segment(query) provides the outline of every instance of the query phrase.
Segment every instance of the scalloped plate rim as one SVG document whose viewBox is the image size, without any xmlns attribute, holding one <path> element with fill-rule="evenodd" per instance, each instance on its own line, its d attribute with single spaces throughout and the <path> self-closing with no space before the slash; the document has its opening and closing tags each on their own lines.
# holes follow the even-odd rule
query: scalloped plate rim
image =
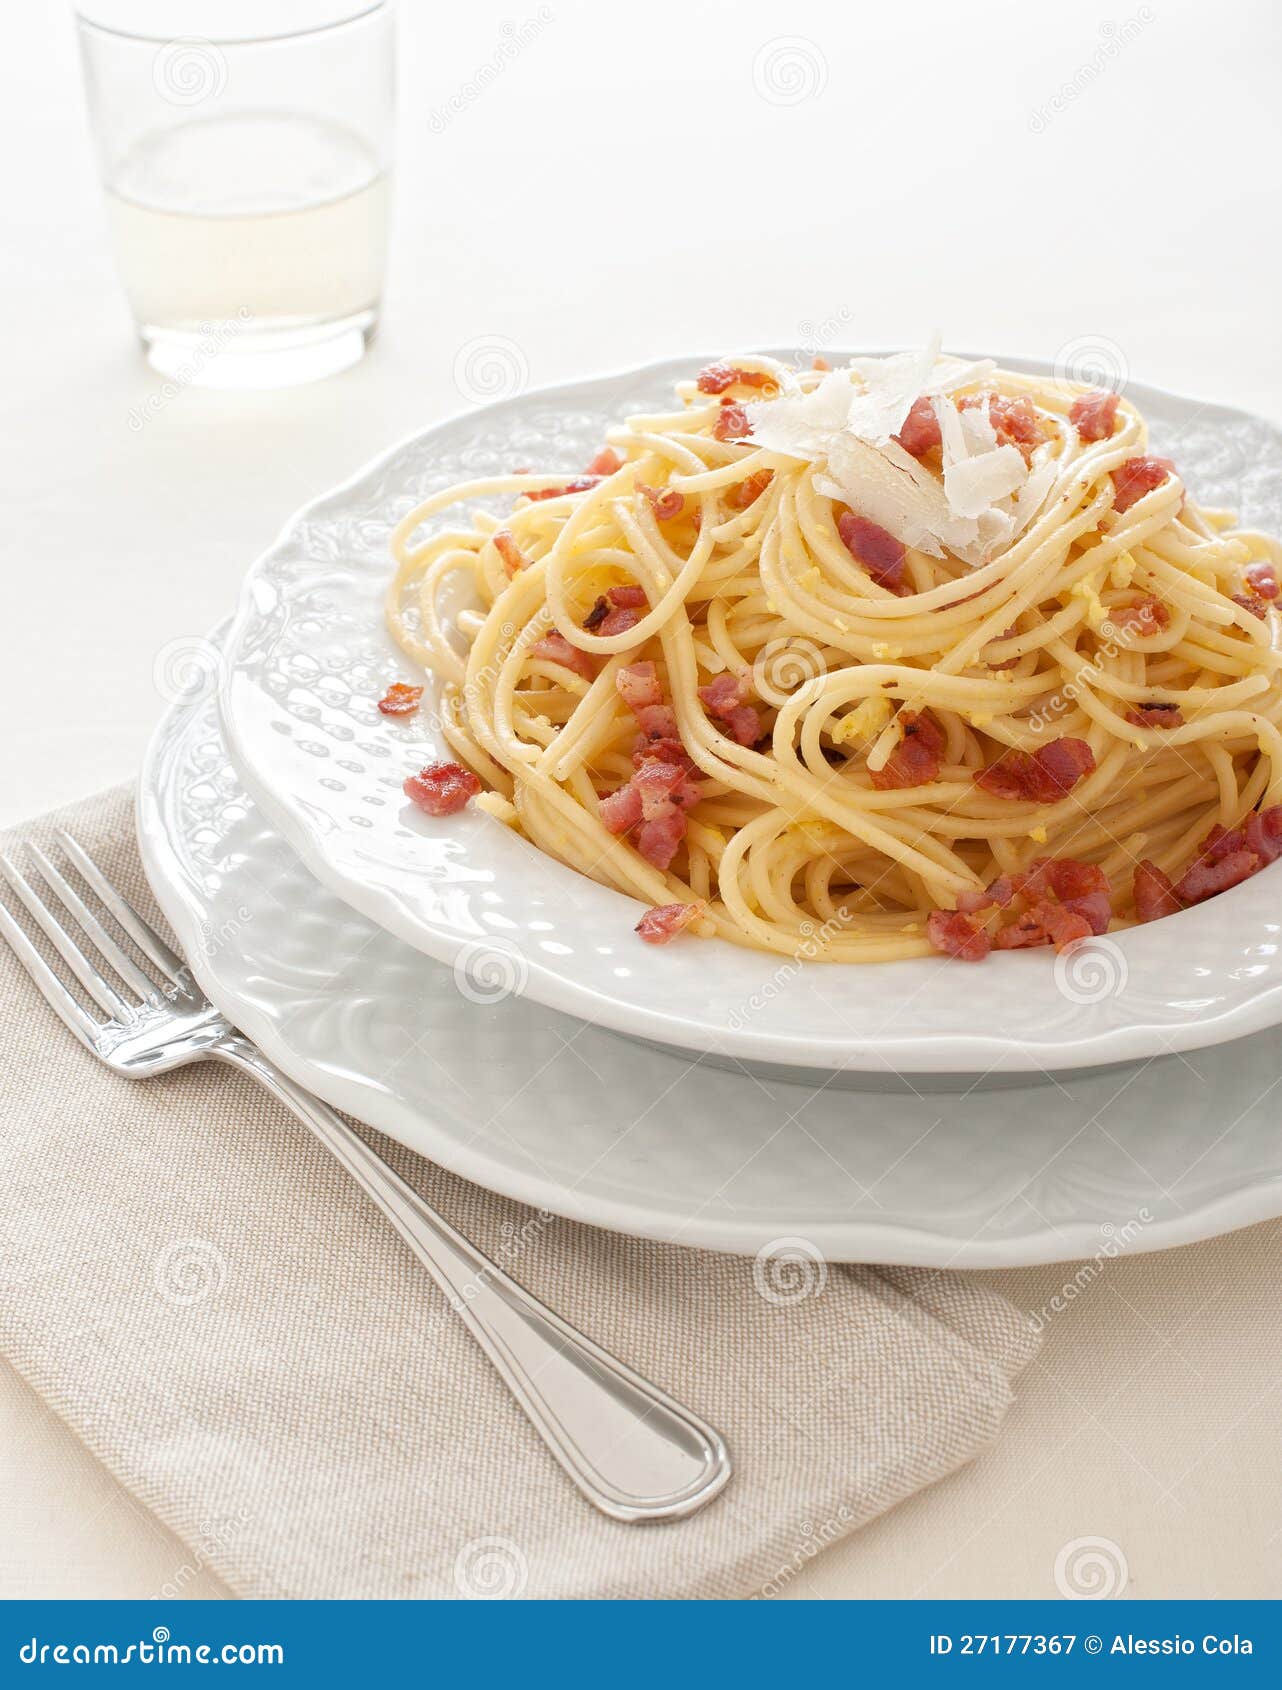
<svg viewBox="0 0 1282 1690">
<path fill-rule="evenodd" d="M 1003 1034 L 918 1032 L 909 1036 L 881 1031 L 867 1043 L 842 1034 L 799 1036 L 757 1026 L 742 1032 L 702 1023 L 683 1012 L 668 1014 L 583 985 L 537 956 L 529 958 L 526 991 L 534 1000 L 628 1036 L 652 1039 L 671 1047 L 809 1069 L 903 1074 L 1028 1074 L 1030 1079 L 1201 1048 L 1252 1034 L 1282 1022 L 1282 978 L 1215 1012 L 1173 1026 L 1140 1020 L 1069 1037 L 1013 1042 Z M 255 596 L 262 572 L 322 508 L 358 490 L 404 452 L 457 425 L 480 422 L 517 402 L 572 404 L 575 393 L 609 384 L 659 378 L 673 366 L 698 369 L 710 354 L 658 359 L 569 381 L 549 383 L 487 405 L 461 409 L 404 435 L 349 476 L 298 509 L 249 568 L 228 633 L 228 650 L 234 653 L 219 691 L 219 714 L 229 753 L 246 789 L 320 882 L 371 921 L 438 961 L 452 962 L 467 941 L 409 917 L 402 902 L 376 885 L 353 879 L 335 865 L 292 795 L 283 795 L 262 780 L 242 740 L 231 701 L 240 674 L 234 656 L 257 611 Z M 1130 382 L 1130 389 L 1201 413 L 1214 412 L 1279 431 L 1269 420 L 1223 402 L 1194 400 L 1148 383 Z M 1221 895 L 1219 909 L 1261 899 L 1262 878 Z M 1047 360 L 1001 355 L 1003 366 L 1039 373 L 1054 373 Z M 1114 944 L 1155 929 L 1130 929 L 1114 937 Z M 1167 921 L 1180 925 L 1205 913 L 1196 909 Z M 877 975 L 910 965 L 867 965 Z M 1020 954 L 997 962 L 1026 965 L 1031 958 Z"/>
</svg>

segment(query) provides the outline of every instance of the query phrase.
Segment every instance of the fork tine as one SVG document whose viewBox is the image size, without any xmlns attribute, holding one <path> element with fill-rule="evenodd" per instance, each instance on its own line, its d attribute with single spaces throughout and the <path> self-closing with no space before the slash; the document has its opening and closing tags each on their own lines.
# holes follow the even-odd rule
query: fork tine
<svg viewBox="0 0 1282 1690">
<path fill-rule="evenodd" d="M 85 989 L 111 1017 L 128 1020 L 133 1012 L 127 1003 L 81 950 L 7 854 L 0 854 L 0 868 L 18 897 Z"/>
<path fill-rule="evenodd" d="M 88 884 L 92 886 L 113 916 L 155 966 L 176 984 L 185 967 L 184 963 L 116 889 L 88 854 L 68 832 L 59 829 L 58 837 L 64 849 Z"/>
<path fill-rule="evenodd" d="M 28 848 L 48 885 L 81 926 L 111 967 L 146 1000 L 154 998 L 158 989 L 157 982 L 139 967 L 67 881 L 60 871 L 38 846 L 28 841 Z"/>
<path fill-rule="evenodd" d="M 97 1053 L 101 1028 L 72 995 L 30 941 L 4 904 L 0 901 L 0 930 L 39 990 L 70 1030 L 87 1048 Z"/>
</svg>

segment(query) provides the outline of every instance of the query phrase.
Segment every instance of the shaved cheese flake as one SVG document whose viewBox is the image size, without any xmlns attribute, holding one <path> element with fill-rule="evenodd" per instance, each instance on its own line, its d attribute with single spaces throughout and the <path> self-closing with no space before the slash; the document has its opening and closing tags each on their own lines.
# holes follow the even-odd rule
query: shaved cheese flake
<svg viewBox="0 0 1282 1690">
<path fill-rule="evenodd" d="M 1019 450 L 1012 446 L 1002 446 L 948 466 L 944 472 L 944 485 L 950 509 L 958 515 L 978 519 L 1004 498 L 1015 492 L 1027 480 L 1027 469 Z"/>
<path fill-rule="evenodd" d="M 946 547 L 964 561 L 977 566 L 1015 538 L 1035 518 L 1056 478 L 1056 467 L 1045 448 L 1035 453 L 1032 472 L 1015 446 L 1000 445 L 985 403 L 961 410 L 948 395 L 986 380 L 996 367 L 988 360 L 967 362 L 940 354 L 937 336 L 922 351 L 853 359 L 847 368 L 828 372 L 808 393 L 791 386 L 776 398 L 745 403 L 754 445 L 815 464 L 815 490 L 842 502 L 888 531 L 904 545 L 938 558 Z M 930 397 L 941 426 L 943 484 L 895 440 L 915 400 Z"/>
</svg>

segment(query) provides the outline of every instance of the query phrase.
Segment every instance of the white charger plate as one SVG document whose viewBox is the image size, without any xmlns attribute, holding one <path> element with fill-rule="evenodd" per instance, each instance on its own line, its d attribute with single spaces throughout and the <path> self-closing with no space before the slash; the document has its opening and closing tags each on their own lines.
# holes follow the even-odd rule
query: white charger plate
<svg viewBox="0 0 1282 1690">
<path fill-rule="evenodd" d="M 834 1259 L 972 1267 L 1024 1264 L 1182 1244 L 1282 1213 L 1282 1030 L 1118 1073 L 1077 1074 L 1060 1083 L 938 1098 L 904 1087 L 899 1095 L 863 1095 L 734 1073 L 621 1038 L 512 994 L 501 959 L 476 951 L 451 970 L 391 936 L 319 886 L 244 790 L 229 761 L 211 699 L 197 695 L 172 709 L 151 743 L 139 785 L 139 834 L 150 881 L 202 985 L 220 1007 L 301 1084 L 462 1176 L 551 1212 L 640 1235 L 746 1254 L 786 1241 Z"/>
<path fill-rule="evenodd" d="M 978 969 L 936 957 L 862 968 L 803 964 L 713 940 L 646 948 L 631 932 L 643 906 L 556 863 L 485 814 L 470 810 L 443 823 L 421 816 L 400 792 L 405 775 L 449 751 L 433 732 L 431 683 L 419 718 L 401 725 L 379 716 L 375 703 L 392 679 L 416 678 L 382 628 L 390 530 L 421 498 L 447 484 L 525 464 L 580 470 L 621 415 L 669 402 L 673 382 L 700 367 L 694 357 L 524 395 L 440 423 L 396 447 L 347 484 L 305 508 L 250 571 L 230 638 L 221 706 L 227 745 L 248 791 L 317 877 L 354 909 L 424 953 L 450 963 L 482 947 L 530 998 L 621 1032 L 741 1062 L 856 1074 L 1050 1074 L 1208 1046 L 1282 1021 L 1282 966 L 1277 909 L 1282 870 L 1272 870 L 1194 911 L 1079 947 L 1058 961 L 1045 951 L 995 956 Z M 1246 520 L 1282 531 L 1282 435 L 1261 419 L 1132 384 L 1128 393 L 1150 420 L 1155 449 L 1173 454 L 1200 499 L 1237 505 Z M 1054 373 L 1040 362 L 1007 358 L 1009 367 Z"/>
</svg>

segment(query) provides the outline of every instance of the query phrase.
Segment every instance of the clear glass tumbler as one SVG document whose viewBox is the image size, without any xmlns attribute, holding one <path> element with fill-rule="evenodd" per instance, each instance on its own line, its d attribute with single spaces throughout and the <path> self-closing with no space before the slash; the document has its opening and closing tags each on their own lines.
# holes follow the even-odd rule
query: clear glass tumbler
<svg viewBox="0 0 1282 1690">
<path fill-rule="evenodd" d="M 78 17 L 89 110 L 101 166 L 117 263 L 149 361 L 158 371 L 194 386 L 269 387 L 313 380 L 357 362 L 377 324 L 386 253 L 394 108 L 394 7 L 384 0 L 82 0 Z"/>
</svg>

